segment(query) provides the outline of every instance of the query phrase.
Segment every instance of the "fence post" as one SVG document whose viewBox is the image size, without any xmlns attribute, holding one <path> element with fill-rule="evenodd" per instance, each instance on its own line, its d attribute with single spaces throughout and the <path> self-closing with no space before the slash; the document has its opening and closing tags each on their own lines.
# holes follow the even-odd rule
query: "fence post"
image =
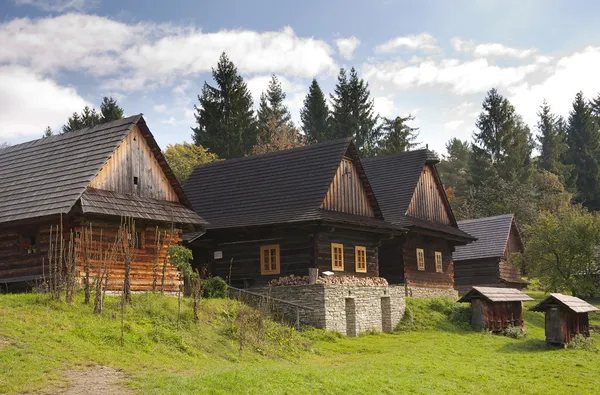
<svg viewBox="0 0 600 395">
<path fill-rule="evenodd" d="M 296 307 L 296 328 L 298 332 L 300 329 L 300 314 L 299 309 L 300 308 Z"/>
</svg>

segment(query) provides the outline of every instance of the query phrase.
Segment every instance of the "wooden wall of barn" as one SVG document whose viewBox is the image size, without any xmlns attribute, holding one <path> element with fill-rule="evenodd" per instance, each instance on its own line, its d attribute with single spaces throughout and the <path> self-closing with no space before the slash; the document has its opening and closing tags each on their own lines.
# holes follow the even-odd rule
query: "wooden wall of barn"
<svg viewBox="0 0 600 395">
<path fill-rule="evenodd" d="M 165 260 L 168 245 L 179 244 L 181 240 L 181 230 L 175 229 L 173 233 L 168 227 L 159 227 L 161 247 L 157 248 L 156 243 L 156 225 L 146 225 L 138 221 L 135 229 L 141 238 L 140 243 L 141 248 L 135 249 L 130 274 L 132 291 L 148 291 L 153 289 L 153 283 L 156 275 L 158 287 L 160 287 L 162 279 L 162 270 Z M 89 233 L 89 225 L 92 225 L 92 242 L 88 255 L 84 254 L 82 242 L 77 243 L 76 254 L 78 258 L 78 271 L 81 277 L 84 272 L 84 257 L 89 256 L 91 277 L 96 277 L 103 268 L 106 254 L 111 249 L 115 249 L 114 259 L 110 264 L 108 284 L 108 290 L 117 291 L 122 290 L 125 268 L 121 245 L 115 246 L 115 242 L 118 238 L 119 221 L 112 221 L 91 219 L 74 228 L 80 235 L 84 227 Z M 178 273 L 176 268 L 167 263 L 165 274 L 165 291 L 176 291 L 178 287 Z M 158 265 L 156 270 L 154 265 Z"/>
<path fill-rule="evenodd" d="M 485 259 L 477 259 L 455 262 L 454 267 L 454 280 L 457 287 L 461 286 L 486 285 L 494 285 L 500 283 L 499 272 L 499 258 L 487 258 Z"/>
<path fill-rule="evenodd" d="M 34 279 L 39 278 L 48 273 L 48 253 L 50 237 L 50 225 L 57 226 L 61 221 L 57 218 L 47 218 L 42 220 L 32 221 L 23 221 L 19 223 L 6 225 L 0 227 L 0 283 L 27 282 L 31 284 L 35 283 Z M 68 229 L 70 228 L 71 218 L 65 217 L 63 221 L 64 233 L 66 239 L 68 239 Z M 30 237 L 34 237 L 35 247 L 35 251 L 28 252 L 28 249 L 23 247 L 24 242 L 30 243 Z"/>
<path fill-rule="evenodd" d="M 452 259 L 453 248 L 448 241 L 440 238 L 429 236 L 425 236 L 413 233 L 408 235 L 403 246 L 403 257 L 405 277 L 410 285 L 418 287 L 443 288 L 454 288 L 454 265 Z M 417 247 L 423 249 L 425 257 L 425 271 L 418 270 L 416 251 Z M 435 252 L 438 251 L 442 253 L 442 273 L 436 272 L 435 259 Z"/>
<path fill-rule="evenodd" d="M 178 201 L 177 195 L 163 171 L 138 127 L 135 126 L 91 183 L 90 187 L 162 200 Z"/>
<path fill-rule="evenodd" d="M 335 271 L 336 276 L 342 274 L 347 275 L 375 277 L 379 276 L 378 246 L 380 242 L 378 235 L 370 233 L 338 228 L 331 230 L 324 230 L 319 232 L 315 239 L 315 254 L 316 260 L 315 265 L 319 270 L 319 272 L 328 271 L 332 271 L 331 243 L 335 243 L 344 245 L 344 271 Z M 357 273 L 355 262 L 355 246 L 366 247 L 367 269 L 367 273 Z"/>
<path fill-rule="evenodd" d="M 522 302 L 518 301 L 514 302 L 491 302 L 481 298 L 476 298 L 472 300 L 472 323 L 474 327 L 483 328 L 494 331 L 500 331 L 509 327 L 523 327 L 523 321 Z"/>
<path fill-rule="evenodd" d="M 357 170 L 351 159 L 344 158 L 341 163 L 331 184 L 321 207 L 326 210 L 341 212 L 362 216 L 375 217 L 374 212 L 366 193 L 364 189 Z"/>
<path fill-rule="evenodd" d="M 407 215 L 434 222 L 450 225 L 451 223 L 449 214 L 442 198 L 444 192 L 443 187 L 436 179 L 431 166 L 427 165 L 424 167 L 416 187 L 411 201 L 407 210 Z"/>
</svg>

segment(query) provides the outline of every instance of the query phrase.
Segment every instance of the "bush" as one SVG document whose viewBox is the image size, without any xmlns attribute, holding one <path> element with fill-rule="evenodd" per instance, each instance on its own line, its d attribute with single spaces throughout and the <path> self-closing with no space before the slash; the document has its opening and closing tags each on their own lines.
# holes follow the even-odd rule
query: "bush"
<svg viewBox="0 0 600 395">
<path fill-rule="evenodd" d="M 336 331 L 315 328 L 310 326 L 302 327 L 301 335 L 306 338 L 312 341 L 317 341 L 332 342 L 332 343 L 336 342 L 340 339 L 344 338 L 344 335 Z"/>
<path fill-rule="evenodd" d="M 448 318 L 451 323 L 462 329 L 468 330 L 471 329 L 471 325 L 472 311 L 470 305 L 465 303 L 457 304 L 453 306 Z"/>
<path fill-rule="evenodd" d="M 576 334 L 567 345 L 568 348 L 581 350 L 592 351 L 597 351 L 595 347 L 595 343 L 594 339 L 590 337 L 586 337 L 580 334 Z"/>
<path fill-rule="evenodd" d="M 526 333 L 523 328 L 515 326 L 509 326 L 509 327 L 503 330 L 502 333 L 504 336 L 509 337 L 516 339 L 522 339 L 526 337 Z"/>
<path fill-rule="evenodd" d="M 226 282 L 220 277 L 211 277 L 204 282 L 202 290 L 202 298 L 227 298 L 227 293 L 228 287 Z"/>
</svg>

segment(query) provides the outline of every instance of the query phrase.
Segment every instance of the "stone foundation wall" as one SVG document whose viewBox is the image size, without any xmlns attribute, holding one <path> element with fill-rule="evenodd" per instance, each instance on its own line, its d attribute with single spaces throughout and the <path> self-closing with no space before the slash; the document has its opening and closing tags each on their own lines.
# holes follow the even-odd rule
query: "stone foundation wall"
<svg viewBox="0 0 600 395">
<path fill-rule="evenodd" d="M 448 288 L 435 288 L 423 287 L 407 286 L 407 296 L 417 298 L 445 297 L 451 298 L 458 301 L 458 291 L 454 289 Z"/>
<path fill-rule="evenodd" d="M 272 297 L 312 308 L 315 311 L 309 312 L 300 310 L 300 319 L 302 323 L 325 329 L 336 331 L 349 336 L 357 336 L 365 331 L 374 330 L 382 332 L 391 332 L 398 322 L 402 319 L 405 309 L 404 287 L 398 286 L 367 286 L 340 284 L 317 284 L 313 285 L 280 286 L 280 287 L 253 289 L 252 291 L 268 294 Z M 281 303 L 278 308 L 290 315 L 296 316 L 296 308 Z M 274 300 L 270 303 L 277 304 Z"/>
</svg>

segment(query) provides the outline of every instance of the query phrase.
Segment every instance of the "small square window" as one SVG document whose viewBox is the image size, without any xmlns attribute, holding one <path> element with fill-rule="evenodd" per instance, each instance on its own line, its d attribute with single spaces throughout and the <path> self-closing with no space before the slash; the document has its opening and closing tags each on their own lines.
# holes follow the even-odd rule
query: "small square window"
<svg viewBox="0 0 600 395">
<path fill-rule="evenodd" d="M 344 271 L 344 248 L 343 244 L 332 243 L 331 248 L 332 270 L 334 271 Z"/>
<path fill-rule="evenodd" d="M 425 264 L 424 251 L 425 250 L 417 248 L 419 249 L 416 249 L 417 262 L 418 270 L 420 271 L 424 271 L 425 269 Z"/>
<path fill-rule="evenodd" d="M 134 184 L 134 185 L 138 185 L 138 177 L 134 176 L 133 180 Z"/>
<path fill-rule="evenodd" d="M 442 253 L 437 251 L 435 253 L 435 260 L 436 268 L 436 272 L 442 273 L 443 271 L 443 266 Z"/>
<path fill-rule="evenodd" d="M 367 271 L 366 258 L 366 247 L 360 246 L 356 246 L 355 249 L 355 256 L 356 272 L 362 273 L 366 273 Z"/>
<path fill-rule="evenodd" d="M 265 275 L 280 274 L 280 252 L 279 245 L 266 245 L 261 247 L 261 275 Z"/>
</svg>

